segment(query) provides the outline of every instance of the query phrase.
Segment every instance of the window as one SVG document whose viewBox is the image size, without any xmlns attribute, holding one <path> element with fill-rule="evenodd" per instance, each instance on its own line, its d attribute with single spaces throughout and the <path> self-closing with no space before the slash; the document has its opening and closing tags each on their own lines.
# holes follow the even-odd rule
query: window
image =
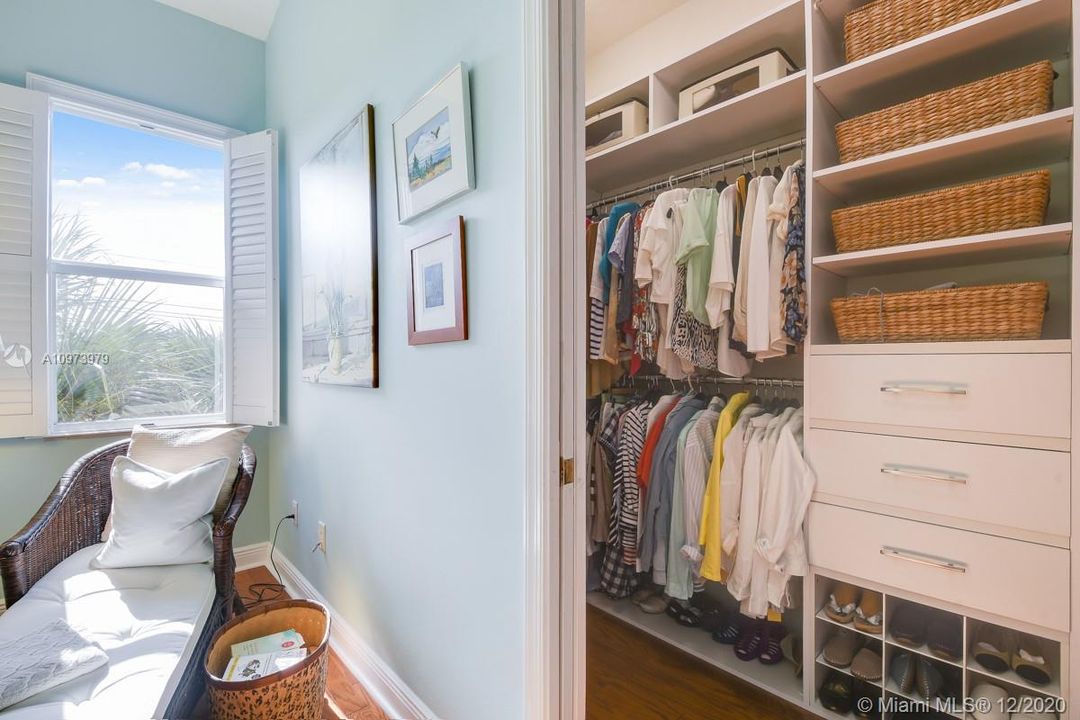
<svg viewBox="0 0 1080 720">
<path fill-rule="evenodd" d="M 52 316 L 50 347 L 45 363 L 53 373 L 55 393 L 54 423 L 59 430 L 130 423 L 134 420 L 203 416 L 199 419 L 224 419 L 224 371 L 223 338 L 225 247 L 222 142 L 199 144 L 105 122 L 54 107 L 51 128 L 51 238 L 49 264 Z"/>
<path fill-rule="evenodd" d="M 0 84 L 0 438 L 121 429 L 143 420 L 161 423 L 220 422 L 273 425 L 278 423 L 277 135 L 270 130 L 245 136 L 223 127 L 30 74 L 27 89 Z"/>
</svg>

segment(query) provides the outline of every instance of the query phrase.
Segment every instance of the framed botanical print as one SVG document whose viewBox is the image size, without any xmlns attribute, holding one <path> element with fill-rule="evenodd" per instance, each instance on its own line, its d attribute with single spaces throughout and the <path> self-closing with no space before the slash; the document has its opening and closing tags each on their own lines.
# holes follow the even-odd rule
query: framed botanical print
<svg viewBox="0 0 1080 720">
<path fill-rule="evenodd" d="M 408 320 L 408 343 L 413 345 L 466 340 L 468 336 L 468 323 L 464 219 L 459 216 L 450 223 L 433 231 L 419 235 L 407 241 L 408 267 L 410 274 L 407 303 Z"/>
<path fill-rule="evenodd" d="M 373 108 L 369 104 L 302 167 L 299 174 L 300 199 L 302 378 L 311 383 L 378 388 L 378 352 L 377 261 Z"/>
<path fill-rule="evenodd" d="M 460 63 L 393 123 L 399 222 L 403 223 L 475 187 L 472 151 L 472 135 L 469 78 L 467 67 Z"/>
</svg>

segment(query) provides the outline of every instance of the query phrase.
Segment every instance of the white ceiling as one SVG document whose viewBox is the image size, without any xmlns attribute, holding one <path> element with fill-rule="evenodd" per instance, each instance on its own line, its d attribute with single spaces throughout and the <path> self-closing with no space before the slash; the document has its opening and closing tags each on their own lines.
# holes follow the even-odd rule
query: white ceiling
<svg viewBox="0 0 1080 720">
<path fill-rule="evenodd" d="M 182 11 L 264 41 L 267 39 L 278 8 L 279 0 L 156 0 Z"/>
<path fill-rule="evenodd" d="M 627 35 L 686 2 L 688 0 L 586 0 L 585 10 L 586 24 L 586 55 L 590 56 L 602 51 Z"/>
</svg>

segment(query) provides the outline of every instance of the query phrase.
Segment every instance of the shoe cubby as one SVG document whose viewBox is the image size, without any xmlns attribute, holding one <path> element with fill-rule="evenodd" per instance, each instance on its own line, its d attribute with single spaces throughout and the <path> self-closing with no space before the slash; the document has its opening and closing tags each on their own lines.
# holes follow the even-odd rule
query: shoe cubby
<svg viewBox="0 0 1080 720">
<path fill-rule="evenodd" d="M 966 669 L 969 676 L 969 688 L 980 682 L 987 681 L 1001 685 L 1010 691 L 1010 695 L 1031 695 L 1058 698 L 1062 697 L 1061 672 L 1062 644 L 1053 640 L 989 623 L 970 620 L 967 637 Z"/>
<path fill-rule="evenodd" d="M 916 717 L 967 718 L 965 711 L 991 686 L 990 694 L 1016 711 L 1025 709 L 1062 714 L 1067 692 L 1062 683 L 1068 655 L 1067 644 L 1049 630 L 1042 633 L 999 624 L 944 608 L 871 583 L 845 582 L 822 575 L 813 576 L 816 609 L 813 633 L 814 672 L 812 689 L 819 713 L 858 717 L 852 709 L 845 713 L 830 713 L 830 688 L 839 683 L 856 693 L 852 668 L 837 668 L 827 660 L 826 648 L 835 637 L 857 636 L 859 646 L 879 652 L 882 664 L 882 680 L 871 684 L 881 696 L 880 714 L 873 717 L 892 718 Z M 854 627 L 855 611 L 837 613 L 837 608 L 859 607 L 863 594 L 881 594 L 881 631 L 879 635 Z M 841 600 L 832 604 L 833 595 L 838 592 Z"/>
</svg>

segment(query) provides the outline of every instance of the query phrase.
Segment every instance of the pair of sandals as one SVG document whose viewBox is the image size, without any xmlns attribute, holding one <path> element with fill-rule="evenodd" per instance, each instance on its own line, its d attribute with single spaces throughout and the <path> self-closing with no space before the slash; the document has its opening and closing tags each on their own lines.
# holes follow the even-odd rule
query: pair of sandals
<svg viewBox="0 0 1080 720">
<path fill-rule="evenodd" d="M 738 613 L 733 613 L 718 629 L 712 633 L 713 640 L 721 644 L 734 646 L 734 652 L 737 658 L 745 662 L 756 660 L 765 665 L 774 665 L 783 661 L 785 657 L 783 642 L 788 630 L 779 622 L 749 618 Z"/>
<path fill-rule="evenodd" d="M 1008 705 L 1009 694 L 1005 689 L 990 683 L 980 683 L 971 690 L 972 705 L 975 709 L 971 713 L 969 717 L 973 720 L 1058 720 L 1058 715 L 1053 712 L 1026 712 L 1008 713 L 1005 709 Z M 1023 702 L 1018 705 L 1023 706 Z"/>
<path fill-rule="evenodd" d="M 933 656 L 953 662 L 959 662 L 963 655 L 963 625 L 960 617 L 934 611 L 923 606 L 911 603 L 899 606 L 895 613 L 890 613 L 889 631 L 892 637 L 898 644 L 914 649 L 925 647 Z"/>
<path fill-rule="evenodd" d="M 865 633 L 882 634 L 883 602 L 882 593 L 862 589 L 847 583 L 837 583 L 833 588 L 824 610 L 828 617 L 841 624 L 853 623 L 855 628 Z"/>
<path fill-rule="evenodd" d="M 647 614 L 658 614 L 663 613 L 669 608 L 669 601 L 664 594 L 655 588 L 646 586 L 639 589 L 632 594 L 631 601 Z"/>
<path fill-rule="evenodd" d="M 705 612 L 701 609 L 683 601 L 673 599 L 669 601 L 665 613 L 679 624 L 686 627 L 699 627 L 702 623 Z"/>
<path fill-rule="evenodd" d="M 909 694 L 916 693 L 925 700 L 930 701 L 943 697 L 946 689 L 946 678 L 940 669 L 931 661 L 927 658 L 906 652 L 900 652 L 894 656 L 890 665 L 890 677 L 902 693 Z"/>
<path fill-rule="evenodd" d="M 841 669 L 849 668 L 852 675 L 859 679 L 870 682 L 879 682 L 882 677 L 882 658 L 879 650 L 870 647 L 861 635 L 846 629 L 841 629 L 826 642 L 822 652 L 822 659 L 830 666 Z"/>
<path fill-rule="evenodd" d="M 870 683 L 860 680 L 834 670 L 829 673 L 819 690 L 818 697 L 823 707 L 841 715 L 853 714 L 857 717 L 869 720 L 879 720 L 882 716 L 881 701 L 881 689 Z"/>
<path fill-rule="evenodd" d="M 1041 686 L 1050 684 L 1055 676 L 1040 638 L 1020 633 L 993 625 L 980 625 L 976 630 L 971 650 L 972 656 L 985 669 L 993 673 L 1003 673 L 1010 669 L 1030 683 Z"/>
</svg>

